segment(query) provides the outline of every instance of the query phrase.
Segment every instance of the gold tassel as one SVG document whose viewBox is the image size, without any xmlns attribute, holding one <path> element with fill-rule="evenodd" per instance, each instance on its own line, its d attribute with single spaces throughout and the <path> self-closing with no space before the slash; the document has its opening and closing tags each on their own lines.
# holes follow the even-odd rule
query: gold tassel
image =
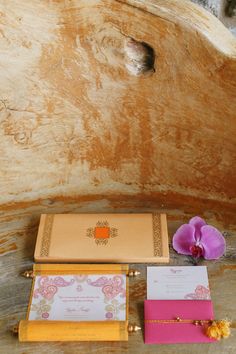
<svg viewBox="0 0 236 354">
<path fill-rule="evenodd" d="M 219 340 L 222 338 L 228 338 L 230 334 L 230 322 L 226 320 L 221 320 L 217 321 L 213 321 L 212 324 L 207 327 L 206 331 L 206 335 L 210 338 L 214 339 Z"/>
</svg>

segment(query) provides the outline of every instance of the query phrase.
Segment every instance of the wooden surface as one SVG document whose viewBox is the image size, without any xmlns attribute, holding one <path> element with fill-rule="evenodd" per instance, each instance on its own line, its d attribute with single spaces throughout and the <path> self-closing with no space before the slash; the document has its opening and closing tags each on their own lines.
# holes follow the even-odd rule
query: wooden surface
<svg viewBox="0 0 236 354">
<path fill-rule="evenodd" d="M 189 354 L 207 353 L 221 354 L 235 354 L 236 346 L 236 309 L 235 305 L 236 271 L 235 257 L 236 253 L 236 227 L 223 225 L 213 215 L 207 221 L 216 226 L 222 231 L 226 232 L 227 251 L 226 256 L 217 261 L 204 261 L 200 263 L 208 266 L 211 292 L 216 318 L 222 318 L 229 317 L 233 322 L 232 336 L 228 339 L 214 344 L 186 344 L 154 346 L 143 345 L 143 331 L 130 336 L 129 342 L 117 343 L 49 343 L 19 343 L 16 337 L 11 334 L 10 329 L 19 319 L 25 319 L 31 284 L 31 280 L 18 276 L 21 272 L 31 267 L 37 230 L 40 215 L 34 215 L 33 207 L 28 213 L 33 212 L 28 216 L 23 214 L 12 217 L 6 214 L 1 216 L 0 242 L 2 255 L 0 259 L 1 264 L 0 285 L 0 353 L 5 354 L 53 354 L 100 353 L 128 353 L 137 354 L 151 353 L 174 354 L 178 353 Z M 134 266 L 141 271 L 141 277 L 134 279 L 130 279 L 130 307 L 129 312 L 131 321 L 143 326 L 143 302 L 146 297 L 146 264 Z M 168 215 L 170 240 L 177 227 L 182 223 L 189 220 L 191 214 L 185 214 L 180 210 L 176 211 L 170 210 Z M 190 258 L 178 255 L 171 249 L 171 265 L 192 265 Z M 66 205 L 62 208 L 58 206 L 62 211 L 78 211 L 75 206 Z"/>
</svg>

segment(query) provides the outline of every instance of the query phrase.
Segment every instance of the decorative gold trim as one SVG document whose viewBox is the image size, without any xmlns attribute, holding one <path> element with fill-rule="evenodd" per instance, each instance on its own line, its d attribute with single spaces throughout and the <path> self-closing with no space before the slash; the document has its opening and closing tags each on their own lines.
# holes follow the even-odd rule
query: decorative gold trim
<svg viewBox="0 0 236 354">
<path fill-rule="evenodd" d="M 134 333 L 142 329 L 140 328 L 142 327 L 140 327 L 135 324 L 129 324 L 128 327 L 128 333 Z"/>
<path fill-rule="evenodd" d="M 130 271 L 129 269 L 128 276 L 131 277 L 135 277 L 141 274 L 140 271 L 132 269 Z"/>
<path fill-rule="evenodd" d="M 30 279 L 34 278 L 34 274 L 33 270 L 27 270 L 23 272 L 22 271 L 21 276 L 22 276 L 26 278 L 32 278 Z"/>
<path fill-rule="evenodd" d="M 154 255 L 155 257 L 162 256 L 162 244 L 161 225 L 161 218 L 160 214 L 154 213 L 153 215 L 152 213 L 153 229 L 153 239 L 154 251 Z"/>
<path fill-rule="evenodd" d="M 51 237 L 52 228 L 54 219 L 54 215 L 52 214 L 47 214 L 45 217 L 45 222 L 43 231 L 43 235 L 42 240 L 40 254 L 41 257 L 47 257 L 49 256 L 49 252 Z"/>
<path fill-rule="evenodd" d="M 208 324 L 213 322 L 213 320 L 202 320 L 184 319 L 179 318 L 181 317 L 177 317 L 174 319 L 163 320 L 161 319 L 156 320 L 156 319 L 149 320 L 145 320 L 145 323 L 159 323 L 163 324 L 178 323 L 187 324 L 185 323 L 194 324 L 195 326 L 199 325 Z"/>
</svg>

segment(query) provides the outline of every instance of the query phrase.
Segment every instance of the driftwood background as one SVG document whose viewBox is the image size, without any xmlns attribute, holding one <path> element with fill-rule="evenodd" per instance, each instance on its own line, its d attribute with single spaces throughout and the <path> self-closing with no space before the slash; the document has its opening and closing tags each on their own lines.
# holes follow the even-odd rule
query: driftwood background
<svg viewBox="0 0 236 354">
<path fill-rule="evenodd" d="M 23 1 L 12 0 L 1 2 L 1 50 L 0 65 L 1 99 L 0 134 L 0 205 L 3 210 L 14 203 L 14 210 L 47 199 L 64 201 L 71 198 L 81 201 L 105 201 L 113 207 L 116 203 L 130 198 L 132 207 L 145 202 L 174 207 L 184 204 L 211 205 L 213 209 L 223 206 L 224 210 L 231 211 L 235 208 L 236 188 L 235 162 L 236 158 L 236 40 L 217 19 L 189 2 L 179 1 L 92 0 L 88 1 Z M 134 76 L 126 68 L 124 42 L 131 37 L 137 41 L 146 42 L 155 52 L 155 74 Z"/>
<path fill-rule="evenodd" d="M 181 223 L 198 214 L 227 233 L 227 254 L 220 262 L 208 262 L 212 294 L 217 317 L 228 316 L 235 320 L 234 292 L 236 279 L 235 271 L 236 215 L 236 40 L 218 20 L 202 9 L 187 1 L 169 0 L 88 0 L 57 1 L 1 0 L 0 5 L 0 250 L 1 273 L 0 293 L 1 353 L 60 353 L 105 352 L 150 353 L 160 348 L 143 346 L 142 332 L 131 337 L 128 344 L 52 344 L 28 345 L 18 344 L 9 331 L 12 324 L 25 316 L 30 284 L 17 274 L 31 265 L 40 212 L 53 212 L 144 211 L 159 210 L 168 212 L 170 238 Z M 131 39 L 139 43 L 144 42 L 154 51 L 154 70 L 137 76 L 127 69 L 128 60 L 125 43 Z M 140 280 L 135 279 L 130 291 L 130 315 L 137 323 L 141 323 L 142 305 L 145 296 L 145 265 L 139 265 L 142 272 Z M 236 344 L 233 335 L 229 340 L 209 346 L 190 345 L 192 353 L 235 353 Z M 189 346 L 161 346 L 162 353 L 189 353 Z M 171 264 L 189 264 L 190 260 L 172 253 Z"/>
</svg>

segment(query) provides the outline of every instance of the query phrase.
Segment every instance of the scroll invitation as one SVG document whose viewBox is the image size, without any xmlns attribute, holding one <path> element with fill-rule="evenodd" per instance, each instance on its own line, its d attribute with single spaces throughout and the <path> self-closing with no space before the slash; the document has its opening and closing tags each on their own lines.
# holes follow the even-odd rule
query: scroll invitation
<svg viewBox="0 0 236 354">
<path fill-rule="evenodd" d="M 33 282 L 26 320 L 20 321 L 19 328 L 19 341 L 89 341 L 93 340 L 100 341 L 124 341 L 128 339 L 128 266 L 115 264 L 114 265 L 102 264 L 98 265 L 84 264 L 80 265 L 76 264 L 35 264 L 33 270 Z"/>
</svg>

